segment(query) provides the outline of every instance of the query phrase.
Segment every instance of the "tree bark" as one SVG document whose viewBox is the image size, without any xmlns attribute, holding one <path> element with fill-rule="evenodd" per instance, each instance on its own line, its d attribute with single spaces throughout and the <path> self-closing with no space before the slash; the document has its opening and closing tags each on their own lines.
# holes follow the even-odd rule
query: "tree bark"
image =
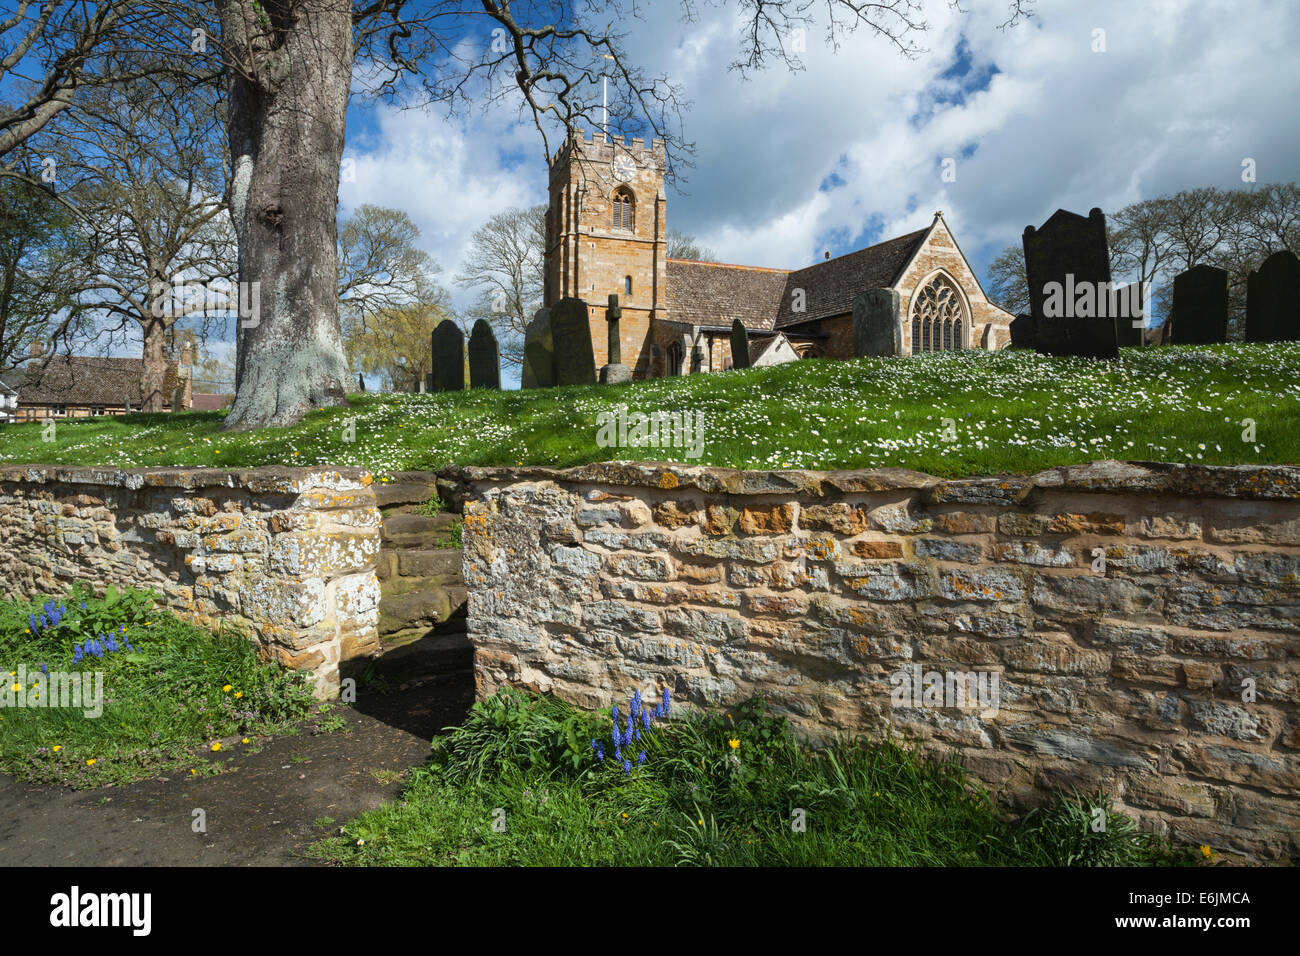
<svg viewBox="0 0 1300 956">
<path fill-rule="evenodd" d="M 238 238 L 238 275 L 243 302 L 257 305 L 254 314 L 237 317 L 236 398 L 222 428 L 240 430 L 292 424 L 313 408 L 344 404 L 351 377 L 340 333 L 337 293 L 336 210 L 347 106 L 353 59 L 351 4 L 345 0 L 220 0 L 219 5 L 227 57 L 228 123 L 232 170 L 228 199 Z"/>
<path fill-rule="evenodd" d="M 168 359 L 165 349 L 166 325 L 161 319 L 148 322 L 144 327 L 143 355 L 141 385 L 141 412 L 162 412 L 164 405 L 168 398 L 165 394 L 165 382 Z"/>
</svg>

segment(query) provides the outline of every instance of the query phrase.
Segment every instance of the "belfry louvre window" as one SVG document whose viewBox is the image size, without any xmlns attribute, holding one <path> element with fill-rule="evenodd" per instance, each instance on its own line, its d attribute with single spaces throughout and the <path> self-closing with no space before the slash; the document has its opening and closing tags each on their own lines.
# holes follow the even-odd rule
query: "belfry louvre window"
<svg viewBox="0 0 1300 956">
<path fill-rule="evenodd" d="M 633 230 L 633 220 L 634 206 L 631 194 L 626 188 L 619 188 L 612 196 L 612 227 L 616 229 Z"/>
<path fill-rule="evenodd" d="M 961 299 L 951 281 L 941 275 L 936 275 L 918 293 L 912 311 L 913 353 L 922 351 L 960 349 L 964 347 Z"/>
</svg>

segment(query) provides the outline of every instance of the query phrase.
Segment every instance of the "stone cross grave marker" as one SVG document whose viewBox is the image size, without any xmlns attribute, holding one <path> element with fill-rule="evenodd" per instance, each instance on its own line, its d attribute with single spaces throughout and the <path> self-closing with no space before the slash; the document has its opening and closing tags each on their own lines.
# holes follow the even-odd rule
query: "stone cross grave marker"
<svg viewBox="0 0 1300 956">
<path fill-rule="evenodd" d="M 630 381 L 632 377 L 630 369 L 621 362 L 621 311 L 618 294 L 610 294 L 605 315 L 607 326 L 607 364 L 600 369 L 600 379 L 602 383 L 613 384 Z"/>
</svg>

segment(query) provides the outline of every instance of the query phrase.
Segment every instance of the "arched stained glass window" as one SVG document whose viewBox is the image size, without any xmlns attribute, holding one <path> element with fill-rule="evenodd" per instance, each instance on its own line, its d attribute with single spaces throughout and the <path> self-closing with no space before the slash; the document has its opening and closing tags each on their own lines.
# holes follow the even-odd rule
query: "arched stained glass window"
<svg viewBox="0 0 1300 956">
<path fill-rule="evenodd" d="M 941 274 L 935 276 L 920 289 L 915 298 L 913 306 L 913 352 L 939 349 L 948 350 L 962 347 L 962 302 L 956 288 L 946 276 Z M 916 331 L 919 327 L 921 331 L 919 349 L 916 341 Z"/>
</svg>

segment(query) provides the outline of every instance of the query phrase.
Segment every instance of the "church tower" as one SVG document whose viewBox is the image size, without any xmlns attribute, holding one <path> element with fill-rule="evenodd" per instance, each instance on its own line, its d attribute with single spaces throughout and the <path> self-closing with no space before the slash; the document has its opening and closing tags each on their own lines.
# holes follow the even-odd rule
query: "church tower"
<svg viewBox="0 0 1300 956">
<path fill-rule="evenodd" d="M 618 293 L 622 314 L 620 325 L 622 360 L 638 379 L 651 375 L 651 322 L 666 319 L 666 237 L 664 176 L 666 161 L 664 142 L 657 139 L 647 148 L 643 140 L 598 134 L 587 140 L 583 130 L 573 131 L 550 162 L 549 198 L 544 279 L 544 302 L 548 307 L 565 297 L 581 298 L 588 303 L 596 368 L 607 363 L 607 327 L 604 315 L 610 293 Z"/>
</svg>

